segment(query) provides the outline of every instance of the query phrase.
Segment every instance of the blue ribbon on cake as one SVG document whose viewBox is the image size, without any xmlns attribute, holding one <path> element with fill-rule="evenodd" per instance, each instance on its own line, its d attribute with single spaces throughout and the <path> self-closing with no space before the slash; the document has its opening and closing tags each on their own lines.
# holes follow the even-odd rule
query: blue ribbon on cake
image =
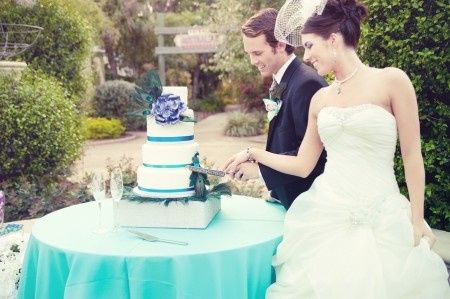
<svg viewBox="0 0 450 299">
<path fill-rule="evenodd" d="M 138 186 L 138 189 L 145 192 L 150 192 L 167 193 L 173 193 L 184 192 L 193 191 L 196 189 L 193 187 L 188 188 L 172 189 L 153 189 L 145 188 Z"/>
<path fill-rule="evenodd" d="M 151 136 L 147 136 L 147 140 L 151 142 L 174 142 L 189 141 L 194 139 L 194 137 L 193 135 L 190 135 L 186 136 L 181 136 L 165 137 Z"/>
</svg>

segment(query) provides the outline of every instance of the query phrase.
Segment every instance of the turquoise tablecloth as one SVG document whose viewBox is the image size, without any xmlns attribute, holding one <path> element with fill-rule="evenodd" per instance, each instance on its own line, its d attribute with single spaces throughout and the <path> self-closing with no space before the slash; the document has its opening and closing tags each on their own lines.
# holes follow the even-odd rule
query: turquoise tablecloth
<svg viewBox="0 0 450 299">
<path fill-rule="evenodd" d="M 284 214 L 284 209 L 280 206 L 267 203 L 260 199 L 238 196 L 222 199 L 222 209 L 205 230 L 195 229 L 160 229 L 142 228 L 138 230 L 163 238 L 189 241 L 188 246 L 146 242 L 137 238 L 125 230 L 114 233 L 99 235 L 93 233 L 96 223 L 97 208 L 94 202 L 77 205 L 48 214 L 35 223 L 28 245 L 23 268 L 18 298 L 28 299 L 37 298 L 74 298 L 78 299 L 99 298 L 145 298 L 168 299 L 172 298 L 187 299 L 217 299 L 264 298 L 265 290 L 274 280 L 271 259 L 281 238 Z"/>
</svg>

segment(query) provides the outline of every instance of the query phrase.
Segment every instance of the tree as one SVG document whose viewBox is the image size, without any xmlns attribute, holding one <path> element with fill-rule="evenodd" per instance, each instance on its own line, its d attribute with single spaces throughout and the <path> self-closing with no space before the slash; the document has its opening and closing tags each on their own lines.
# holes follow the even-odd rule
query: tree
<svg viewBox="0 0 450 299">
<path fill-rule="evenodd" d="M 0 1 L 0 19 L 5 23 L 26 24 L 44 27 L 44 29 L 34 45 L 26 51 L 13 59 L 19 59 L 27 62 L 30 68 L 39 69 L 63 82 L 65 87 L 70 91 L 70 95 L 78 102 L 84 100 L 91 85 L 90 70 L 85 67 L 89 63 L 92 47 L 93 33 L 94 31 L 89 22 L 71 5 L 67 5 L 69 0 L 41 0 L 33 6 L 22 6 L 18 5 L 12 0 Z"/>
<path fill-rule="evenodd" d="M 277 9 L 281 8 L 284 1 L 262 0 L 252 0 L 244 3 L 238 0 L 225 0 L 217 2 L 211 6 L 212 11 L 209 15 L 208 23 L 212 31 L 223 33 L 223 40 L 218 52 L 213 56 L 211 69 L 219 72 L 222 76 L 234 78 L 238 80 L 244 78 L 258 76 L 256 69 L 252 67 L 243 49 L 242 39 L 240 29 L 243 23 L 260 9 L 271 7 Z"/>
<path fill-rule="evenodd" d="M 217 86 L 217 75 L 208 69 L 209 61 L 213 54 L 205 53 L 203 54 L 183 54 L 173 55 L 167 60 L 168 72 L 168 79 L 169 83 L 178 83 L 185 84 L 189 82 L 171 82 L 172 78 L 169 75 L 175 73 L 171 70 L 178 72 L 189 72 L 190 76 L 190 80 L 189 81 L 192 85 L 190 92 L 192 99 L 204 98 L 209 96 L 213 93 Z M 165 25 L 169 27 L 184 26 L 203 26 L 208 14 L 208 7 L 203 4 L 198 4 L 195 12 L 189 11 L 183 11 L 175 13 L 171 13 L 165 14 Z M 166 40 L 165 45 L 174 45 L 173 37 Z"/>
<path fill-rule="evenodd" d="M 145 63 L 154 63 L 154 49 L 157 43 L 154 33 L 155 22 L 151 7 L 148 1 L 144 0 L 96 0 L 99 4 L 104 12 L 111 20 L 113 27 L 103 32 L 102 37 L 108 59 L 111 74 L 113 78 L 117 78 L 117 67 L 128 67 L 132 70 L 134 74 L 138 74 Z"/>
</svg>

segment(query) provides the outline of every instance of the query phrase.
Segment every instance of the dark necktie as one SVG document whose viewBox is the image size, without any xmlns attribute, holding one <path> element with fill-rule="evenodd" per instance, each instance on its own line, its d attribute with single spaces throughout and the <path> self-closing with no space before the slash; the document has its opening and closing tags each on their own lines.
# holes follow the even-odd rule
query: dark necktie
<svg viewBox="0 0 450 299">
<path fill-rule="evenodd" d="M 277 90 L 279 85 L 275 79 L 273 78 L 272 84 L 271 85 L 269 89 L 269 95 L 270 99 L 272 99 L 273 101 L 274 94 L 273 94 L 275 90 Z"/>
</svg>

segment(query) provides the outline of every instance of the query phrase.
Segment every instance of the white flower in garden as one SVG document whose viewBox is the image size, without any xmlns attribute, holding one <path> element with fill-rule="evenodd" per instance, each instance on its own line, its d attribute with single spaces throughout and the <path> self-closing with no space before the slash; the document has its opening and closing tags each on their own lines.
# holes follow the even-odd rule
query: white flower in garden
<svg viewBox="0 0 450 299">
<path fill-rule="evenodd" d="M 20 277 L 20 273 L 23 261 L 27 238 L 25 238 L 20 234 L 12 236 L 4 236 L 0 237 L 0 298 L 16 298 L 18 284 Z"/>
</svg>

